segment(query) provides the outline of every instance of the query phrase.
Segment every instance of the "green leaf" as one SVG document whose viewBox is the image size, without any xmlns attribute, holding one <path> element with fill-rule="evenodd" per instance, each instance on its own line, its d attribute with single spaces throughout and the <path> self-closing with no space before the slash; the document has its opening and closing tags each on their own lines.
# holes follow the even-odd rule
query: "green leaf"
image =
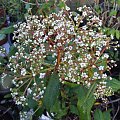
<svg viewBox="0 0 120 120">
<path fill-rule="evenodd" d="M 111 110 L 106 110 L 108 111 L 103 112 L 104 120 L 111 120 L 111 115 L 110 114 Z"/>
<path fill-rule="evenodd" d="M 4 57 L 0 56 L 0 63 L 3 65 L 8 62 Z"/>
<path fill-rule="evenodd" d="M 118 0 L 116 1 L 119 6 L 120 6 L 120 0 Z"/>
<path fill-rule="evenodd" d="M 71 113 L 78 115 L 79 115 L 79 113 L 77 107 L 75 105 L 71 105 L 70 108 Z"/>
<path fill-rule="evenodd" d="M 120 81 L 116 80 L 118 79 L 113 78 L 112 80 L 107 80 L 106 83 L 107 81 L 107 86 L 112 88 L 113 93 L 114 92 L 120 90 Z"/>
<path fill-rule="evenodd" d="M 80 85 L 73 83 L 72 83 L 65 81 L 64 84 L 72 88 L 77 87 Z"/>
<path fill-rule="evenodd" d="M 77 106 L 79 113 L 80 120 L 91 120 L 91 109 L 94 104 L 95 100 L 93 94 L 96 88 L 96 83 L 94 83 L 90 88 L 89 90 L 86 88 L 82 86 L 80 87 L 79 88 L 77 92 L 78 98 Z"/>
<path fill-rule="evenodd" d="M 5 39 L 6 35 L 4 34 L 0 34 L 0 41 L 4 39 Z"/>
<path fill-rule="evenodd" d="M 10 48 L 9 55 L 7 56 L 11 57 L 9 56 L 15 55 L 16 51 L 17 53 L 17 48 L 16 47 L 12 45 Z"/>
<path fill-rule="evenodd" d="M 99 5 L 95 5 L 94 10 L 95 8 L 95 10 L 99 15 L 101 13 L 101 9 Z"/>
<path fill-rule="evenodd" d="M 96 110 L 94 114 L 94 120 L 111 120 L 110 113 L 111 110 L 110 110 L 103 112 L 101 110 L 97 109 Z"/>
<path fill-rule="evenodd" d="M 110 10 L 112 11 L 108 14 L 111 16 L 116 16 L 117 12 L 116 10 Z"/>
<path fill-rule="evenodd" d="M 35 112 L 34 118 L 37 118 L 34 120 L 36 120 L 42 115 L 44 111 L 44 107 L 43 106 L 39 107 L 38 105 L 39 109 Z M 36 109 L 37 109 L 37 108 L 36 107 Z"/>
<path fill-rule="evenodd" d="M 27 99 L 29 100 L 27 100 L 29 108 L 33 109 L 37 109 L 35 108 L 39 105 L 38 104 L 35 100 L 33 100 L 31 96 L 30 98 Z"/>
<path fill-rule="evenodd" d="M 100 111 L 102 110 L 97 109 L 95 112 L 94 116 L 94 120 L 104 120 L 104 117 L 102 112 Z"/>
<path fill-rule="evenodd" d="M 30 4 L 28 3 L 26 5 L 25 3 L 25 8 L 27 11 L 30 7 Z"/>
<path fill-rule="evenodd" d="M 54 105 L 56 100 L 59 93 L 59 83 L 60 85 L 58 74 L 57 73 L 53 73 L 51 76 L 50 80 L 49 80 L 47 88 L 45 93 L 43 102 L 46 108 L 46 109 L 50 110 L 50 108 Z"/>
<path fill-rule="evenodd" d="M 62 9 L 63 7 L 64 9 L 66 5 L 65 5 L 64 1 L 60 1 L 58 5 L 58 7 Z"/>
<path fill-rule="evenodd" d="M 114 37 L 115 36 L 116 30 L 114 29 L 110 29 L 110 35 L 111 33 Z"/>
<path fill-rule="evenodd" d="M 9 75 L 10 74 L 7 74 L 2 81 L 2 86 L 7 89 L 8 88 L 12 87 L 13 83 L 12 85 L 13 76 Z"/>
<path fill-rule="evenodd" d="M 114 58 L 117 62 L 118 61 L 120 60 L 119 57 L 119 51 L 116 51 L 114 54 Z"/>
<path fill-rule="evenodd" d="M 54 117 L 55 118 L 59 120 L 64 116 L 67 115 L 67 109 L 65 105 L 61 105 L 61 102 L 59 99 L 57 99 L 50 112 L 55 113 L 56 113 Z M 62 102 L 63 104 L 64 102 L 65 101 Z"/>
<path fill-rule="evenodd" d="M 8 94 L 4 96 L 5 100 L 7 98 L 11 98 L 12 97 L 11 94 Z"/>
<path fill-rule="evenodd" d="M 9 26 L 9 27 L 2 28 L 0 31 L 0 34 L 9 34 L 14 32 L 14 27 L 13 26 Z"/>
<path fill-rule="evenodd" d="M 119 39 L 120 37 L 120 31 L 118 30 L 116 30 L 116 38 Z"/>
</svg>

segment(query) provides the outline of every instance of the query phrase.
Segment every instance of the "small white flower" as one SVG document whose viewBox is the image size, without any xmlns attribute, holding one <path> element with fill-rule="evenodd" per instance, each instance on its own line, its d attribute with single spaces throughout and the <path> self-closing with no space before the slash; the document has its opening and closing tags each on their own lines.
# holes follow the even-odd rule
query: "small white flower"
<svg viewBox="0 0 120 120">
<path fill-rule="evenodd" d="M 66 5 L 66 10 L 69 11 L 71 9 L 67 6 Z"/>
<path fill-rule="evenodd" d="M 96 72 L 94 72 L 94 76 L 98 76 L 99 74 Z"/>
<path fill-rule="evenodd" d="M 29 87 L 27 90 L 28 95 L 29 94 L 33 93 L 32 92 L 32 91 Z"/>
<path fill-rule="evenodd" d="M 36 86 L 37 84 L 38 83 L 34 82 L 33 85 Z"/>
<path fill-rule="evenodd" d="M 48 35 L 52 35 L 54 33 L 52 32 L 48 32 Z"/>
<path fill-rule="evenodd" d="M 73 20 L 78 21 L 78 17 L 77 16 L 73 18 L 75 19 Z"/>
<path fill-rule="evenodd" d="M 72 55 L 70 54 L 68 54 L 68 58 L 71 59 L 72 57 Z"/>
<path fill-rule="evenodd" d="M 112 34 L 110 35 L 111 39 L 114 39 L 114 36 Z"/>
<path fill-rule="evenodd" d="M 103 57 L 104 58 L 108 59 L 109 57 L 109 55 L 105 53 Z"/>
<path fill-rule="evenodd" d="M 103 79 L 106 79 L 107 77 L 106 73 L 105 75 L 104 73 L 102 76 Z"/>
<path fill-rule="evenodd" d="M 83 73 L 82 72 L 81 77 L 86 78 L 89 76 L 85 73 Z"/>
<path fill-rule="evenodd" d="M 40 73 L 39 79 L 40 77 L 41 79 L 45 77 L 45 73 Z"/>
<path fill-rule="evenodd" d="M 100 51 L 96 51 L 96 55 L 99 56 L 100 55 Z"/>
<path fill-rule="evenodd" d="M 25 76 L 26 74 L 27 73 L 25 68 L 22 68 L 21 71 L 21 75 Z"/>
<path fill-rule="evenodd" d="M 84 17 L 87 16 L 87 12 L 85 10 L 82 14 Z"/>
<path fill-rule="evenodd" d="M 73 47 L 71 46 L 69 46 L 69 50 L 72 50 Z"/>
<path fill-rule="evenodd" d="M 98 24 L 101 26 L 102 26 L 102 22 L 101 20 Z"/>
<path fill-rule="evenodd" d="M 85 55 L 88 57 L 86 58 L 90 60 L 92 58 L 90 54 Z"/>
<path fill-rule="evenodd" d="M 57 43 L 57 47 L 58 45 L 59 47 L 63 45 L 61 43 Z"/>
<path fill-rule="evenodd" d="M 80 7 L 78 8 L 76 9 L 81 12 L 82 11 L 82 7 Z"/>
<path fill-rule="evenodd" d="M 36 74 L 34 72 L 32 76 L 34 77 Z"/>
<path fill-rule="evenodd" d="M 99 66 L 98 69 L 100 70 L 104 70 L 104 66 Z"/>
<path fill-rule="evenodd" d="M 85 25 L 81 28 L 84 30 L 88 29 L 87 28 L 87 26 Z"/>
<path fill-rule="evenodd" d="M 86 63 L 80 63 L 80 66 L 83 67 L 81 68 L 86 67 Z"/>
<path fill-rule="evenodd" d="M 40 35 L 43 36 L 45 34 L 42 32 L 40 32 Z"/>
<path fill-rule="evenodd" d="M 34 93 L 33 96 L 36 96 L 36 93 Z"/>
<path fill-rule="evenodd" d="M 112 77 L 109 77 L 110 80 L 112 80 Z"/>
</svg>

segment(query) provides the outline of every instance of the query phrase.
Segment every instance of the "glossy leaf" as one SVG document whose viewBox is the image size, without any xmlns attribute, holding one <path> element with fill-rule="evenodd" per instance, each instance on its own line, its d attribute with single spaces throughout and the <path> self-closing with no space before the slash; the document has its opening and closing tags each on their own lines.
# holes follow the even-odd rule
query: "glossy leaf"
<svg viewBox="0 0 120 120">
<path fill-rule="evenodd" d="M 65 3 L 62 1 L 60 1 L 58 5 L 59 8 L 65 8 Z"/>
<path fill-rule="evenodd" d="M 60 119 L 64 116 L 67 115 L 67 109 L 65 105 L 60 105 L 62 104 L 60 100 L 58 99 L 57 99 L 50 112 L 55 113 L 56 113 L 54 117 L 54 118 L 59 119 Z M 63 103 L 64 103 L 64 102 L 63 101 Z"/>
<path fill-rule="evenodd" d="M 103 112 L 104 120 L 111 120 L 111 118 L 110 111 L 112 110 L 108 110 L 108 111 Z"/>
<path fill-rule="evenodd" d="M 0 31 L 0 34 L 9 34 L 14 32 L 14 27 L 13 26 L 9 26 L 9 27 L 2 28 Z"/>
<path fill-rule="evenodd" d="M 0 41 L 4 39 L 5 39 L 6 35 L 4 34 L 0 34 Z"/>
<path fill-rule="evenodd" d="M 71 105 L 70 108 L 71 113 L 78 115 L 79 115 L 79 113 L 77 107 L 75 105 Z"/>
<path fill-rule="evenodd" d="M 112 89 L 114 92 L 120 90 L 120 81 L 116 80 L 118 79 L 113 78 L 112 80 L 107 80 L 107 86 L 112 88 Z"/>
<path fill-rule="evenodd" d="M 56 100 L 59 93 L 59 83 L 60 85 L 58 74 L 57 73 L 53 73 L 50 78 L 50 82 L 49 80 L 48 84 L 44 97 L 44 104 L 46 108 L 46 109 L 50 110 L 50 109 L 54 104 Z"/>
<path fill-rule="evenodd" d="M 110 114 L 110 110 L 103 112 L 101 110 L 97 109 L 96 110 L 94 114 L 94 120 L 111 120 Z"/>
<path fill-rule="evenodd" d="M 94 116 L 94 120 L 104 120 L 104 117 L 102 112 L 100 111 L 102 110 L 97 109 L 95 112 Z"/>
<path fill-rule="evenodd" d="M 33 109 L 37 109 L 36 108 L 38 105 L 38 103 L 34 100 L 32 98 L 33 97 L 28 98 L 28 102 L 27 100 L 29 108 Z"/>
<path fill-rule="evenodd" d="M 110 35 L 111 33 L 114 37 L 116 32 L 115 29 L 110 29 Z"/>
<path fill-rule="evenodd" d="M 91 110 L 91 109 L 95 101 L 93 94 L 94 90 L 95 92 L 96 84 L 93 84 L 90 88 L 89 90 L 84 87 L 79 87 L 77 94 L 78 96 L 78 100 L 77 107 L 79 112 L 79 116 L 80 120 L 91 120 L 91 114 L 90 116 Z"/>
<path fill-rule="evenodd" d="M 112 16 L 116 16 L 117 12 L 116 10 L 111 10 L 110 14 L 108 15 Z"/>
<path fill-rule="evenodd" d="M 10 58 L 10 56 L 15 55 L 16 51 L 17 53 L 17 48 L 16 47 L 12 45 L 10 48 L 10 51 L 8 55 Z"/>
</svg>

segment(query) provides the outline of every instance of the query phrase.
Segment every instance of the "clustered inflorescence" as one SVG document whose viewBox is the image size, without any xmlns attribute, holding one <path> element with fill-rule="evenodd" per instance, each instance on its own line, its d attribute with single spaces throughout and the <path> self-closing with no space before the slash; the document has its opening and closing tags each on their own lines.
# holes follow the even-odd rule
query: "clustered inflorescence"
<svg viewBox="0 0 120 120">
<path fill-rule="evenodd" d="M 89 88 L 94 82 L 97 82 L 97 86 L 96 90 L 94 94 L 96 99 L 112 94 L 111 88 L 107 88 L 106 83 L 106 79 L 112 79 L 111 77 L 107 76 L 106 71 L 110 70 L 109 64 L 113 64 L 115 62 L 109 59 L 109 55 L 105 51 L 110 48 L 110 38 L 103 34 L 101 27 L 102 25 L 102 21 L 95 14 L 90 7 L 83 6 L 83 7 L 78 8 L 78 12 L 70 12 L 68 6 L 66 9 L 62 10 L 57 13 L 53 13 L 46 17 L 42 16 L 30 15 L 26 17 L 26 22 L 20 23 L 14 26 L 17 30 L 14 33 L 15 46 L 17 50 L 14 55 L 10 57 L 8 66 L 11 71 L 13 76 L 14 76 L 13 80 L 14 86 L 15 84 L 15 89 L 11 89 L 12 95 L 16 103 L 23 106 L 28 105 L 27 99 L 34 99 L 35 101 L 39 101 L 43 98 L 46 87 L 46 80 L 44 79 L 48 72 L 52 72 L 54 70 L 58 72 L 60 81 L 63 85 L 65 81 L 84 85 Z"/>
</svg>

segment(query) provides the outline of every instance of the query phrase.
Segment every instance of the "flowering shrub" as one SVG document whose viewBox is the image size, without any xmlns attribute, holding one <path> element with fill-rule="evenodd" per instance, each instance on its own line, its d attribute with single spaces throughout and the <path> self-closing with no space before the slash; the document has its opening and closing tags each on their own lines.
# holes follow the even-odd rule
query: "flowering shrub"
<svg viewBox="0 0 120 120">
<path fill-rule="evenodd" d="M 22 105 L 24 112 L 20 113 L 21 120 L 24 119 L 26 120 L 28 116 L 33 117 L 28 114 L 30 112 L 31 115 L 36 114 L 39 109 L 40 111 L 39 116 L 46 108 L 49 112 L 53 111 L 48 108 L 51 108 L 55 101 L 53 97 L 59 98 L 60 93 L 57 91 L 64 89 L 64 85 L 69 84 L 80 86 L 82 86 L 89 90 L 90 94 L 92 90 L 95 99 L 103 98 L 101 99 L 105 100 L 106 96 L 113 95 L 112 88 L 107 86 L 107 80 L 112 80 L 112 78 L 105 73 L 110 70 L 110 65 L 114 63 L 115 61 L 109 59 L 109 55 L 105 51 L 110 48 L 110 38 L 103 34 L 101 27 L 102 25 L 102 21 L 95 14 L 90 7 L 83 6 L 83 7 L 78 8 L 78 12 L 70 12 L 68 7 L 62 10 L 57 13 L 53 13 L 46 17 L 42 16 L 30 15 L 26 17 L 26 22 L 20 23 L 14 26 L 16 30 L 13 37 L 15 41 L 16 52 L 10 57 L 8 67 L 11 72 L 13 79 L 14 88 L 11 88 L 11 94 L 15 101 L 17 105 Z M 32 114 L 29 110 L 33 109 Z M 80 102 L 78 99 L 78 108 Z M 62 116 L 68 113 L 64 113 Z M 87 97 L 89 97 L 88 93 Z"/>
</svg>

